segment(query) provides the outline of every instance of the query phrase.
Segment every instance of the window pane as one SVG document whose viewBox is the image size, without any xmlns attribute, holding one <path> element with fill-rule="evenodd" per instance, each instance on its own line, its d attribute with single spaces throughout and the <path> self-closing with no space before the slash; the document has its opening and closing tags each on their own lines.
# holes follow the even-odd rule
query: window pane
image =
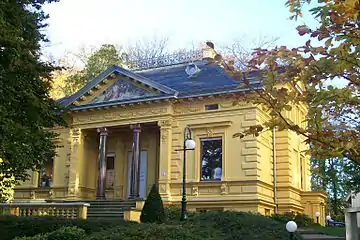
<svg viewBox="0 0 360 240">
<path fill-rule="evenodd" d="M 114 156 L 107 156 L 106 159 L 107 164 L 106 167 L 106 188 L 113 188 L 114 184 L 115 177 L 114 166 Z"/>
<path fill-rule="evenodd" d="M 208 139 L 201 139 L 201 179 L 202 181 L 211 180 L 215 180 L 220 181 L 222 176 L 222 139 L 220 138 L 212 138 Z"/>
<path fill-rule="evenodd" d="M 113 169 L 114 169 L 114 157 L 112 156 L 110 157 L 109 155 L 106 159 L 107 163 L 106 167 L 108 170 Z"/>
<path fill-rule="evenodd" d="M 39 187 L 50 187 L 52 186 L 53 170 L 53 159 L 51 159 L 45 163 L 43 168 L 39 171 Z"/>
</svg>

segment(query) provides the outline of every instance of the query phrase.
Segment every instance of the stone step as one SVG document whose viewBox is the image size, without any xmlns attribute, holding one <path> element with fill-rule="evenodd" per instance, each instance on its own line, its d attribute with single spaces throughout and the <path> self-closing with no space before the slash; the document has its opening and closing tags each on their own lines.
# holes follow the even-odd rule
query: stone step
<svg viewBox="0 0 360 240">
<path fill-rule="evenodd" d="M 118 216 L 119 215 L 124 215 L 124 212 L 118 211 L 114 212 L 104 212 L 92 213 L 88 213 L 88 216 L 97 216 L 102 215 L 100 216 L 114 215 Z"/>
<path fill-rule="evenodd" d="M 123 208 L 115 207 L 111 207 L 107 208 L 103 207 L 99 208 L 101 207 L 95 207 L 91 208 L 88 208 L 88 213 L 89 211 L 94 212 L 109 211 L 120 211 L 127 210 L 130 208 L 126 208 L 122 207 Z"/>
<path fill-rule="evenodd" d="M 113 205 L 115 204 L 104 205 L 90 204 L 90 207 L 88 208 L 114 208 L 129 207 L 134 207 L 137 205 L 133 204 L 123 204 Z"/>
</svg>

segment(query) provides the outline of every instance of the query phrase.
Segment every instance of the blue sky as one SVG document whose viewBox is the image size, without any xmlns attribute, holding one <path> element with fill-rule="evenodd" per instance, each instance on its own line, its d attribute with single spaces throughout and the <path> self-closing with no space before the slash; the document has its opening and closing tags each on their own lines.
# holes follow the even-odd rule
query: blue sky
<svg viewBox="0 0 360 240">
<path fill-rule="evenodd" d="M 69 51 L 75 51 L 81 46 L 99 46 L 105 43 L 124 45 L 140 39 L 149 39 L 155 37 L 168 37 L 170 50 L 181 48 L 189 48 L 202 42 L 210 40 L 219 45 L 225 45 L 229 44 L 245 35 L 245 41 L 264 36 L 279 37 L 278 45 L 296 46 L 306 42 L 296 33 L 295 26 L 304 23 L 315 23 L 307 13 L 303 19 L 296 22 L 289 20 L 290 14 L 284 4 L 286 0 L 170 0 L 61 0 L 60 2 L 47 5 L 44 10 L 50 14 L 49 25 L 46 31 L 51 41 L 51 45 L 44 50 L 58 57 Z"/>
</svg>

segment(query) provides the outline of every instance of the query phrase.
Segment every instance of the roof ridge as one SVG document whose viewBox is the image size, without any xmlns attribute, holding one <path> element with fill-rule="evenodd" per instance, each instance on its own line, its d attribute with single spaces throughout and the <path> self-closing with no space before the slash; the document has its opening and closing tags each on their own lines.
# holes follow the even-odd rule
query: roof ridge
<svg viewBox="0 0 360 240">
<path fill-rule="evenodd" d="M 208 62 L 205 60 L 193 60 L 195 61 L 190 61 L 186 62 L 176 63 L 169 65 L 157 67 L 145 69 L 133 70 L 134 73 L 140 73 L 149 72 L 153 71 L 166 69 L 176 66 L 186 66 L 190 64 L 190 63 L 203 62 Z"/>
</svg>

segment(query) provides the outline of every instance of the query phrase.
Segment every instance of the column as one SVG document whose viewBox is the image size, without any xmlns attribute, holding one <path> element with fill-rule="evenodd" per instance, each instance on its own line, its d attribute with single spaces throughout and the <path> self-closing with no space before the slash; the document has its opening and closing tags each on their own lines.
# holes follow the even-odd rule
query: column
<svg viewBox="0 0 360 240">
<path fill-rule="evenodd" d="M 139 197 L 139 193 L 140 175 L 139 176 L 140 168 L 140 147 L 139 136 L 141 131 L 141 127 L 140 124 L 136 124 L 130 126 L 133 131 L 132 157 L 131 168 L 131 177 L 130 190 L 130 194 L 129 198 L 134 199 Z"/>
<path fill-rule="evenodd" d="M 106 170 L 106 145 L 107 137 L 108 133 L 106 128 L 99 128 L 97 130 L 99 134 L 100 140 L 99 145 L 98 166 L 98 175 L 96 193 L 96 199 L 105 199 L 105 190 Z"/>
<path fill-rule="evenodd" d="M 159 183 L 159 192 L 164 202 L 165 201 L 170 201 L 170 189 L 171 171 L 172 137 L 172 119 L 164 120 L 158 122 L 158 126 L 160 127 L 159 156 L 159 177 L 158 175 Z"/>
<path fill-rule="evenodd" d="M 66 164 L 68 168 L 68 175 L 67 173 L 65 177 L 68 179 L 68 193 L 67 198 L 70 199 L 76 199 L 78 198 L 79 188 L 79 180 L 81 168 L 81 163 L 83 159 L 83 144 L 84 138 L 83 140 L 82 130 L 78 128 L 73 128 L 70 130 L 69 143 L 69 150 L 70 150 Z"/>
</svg>

